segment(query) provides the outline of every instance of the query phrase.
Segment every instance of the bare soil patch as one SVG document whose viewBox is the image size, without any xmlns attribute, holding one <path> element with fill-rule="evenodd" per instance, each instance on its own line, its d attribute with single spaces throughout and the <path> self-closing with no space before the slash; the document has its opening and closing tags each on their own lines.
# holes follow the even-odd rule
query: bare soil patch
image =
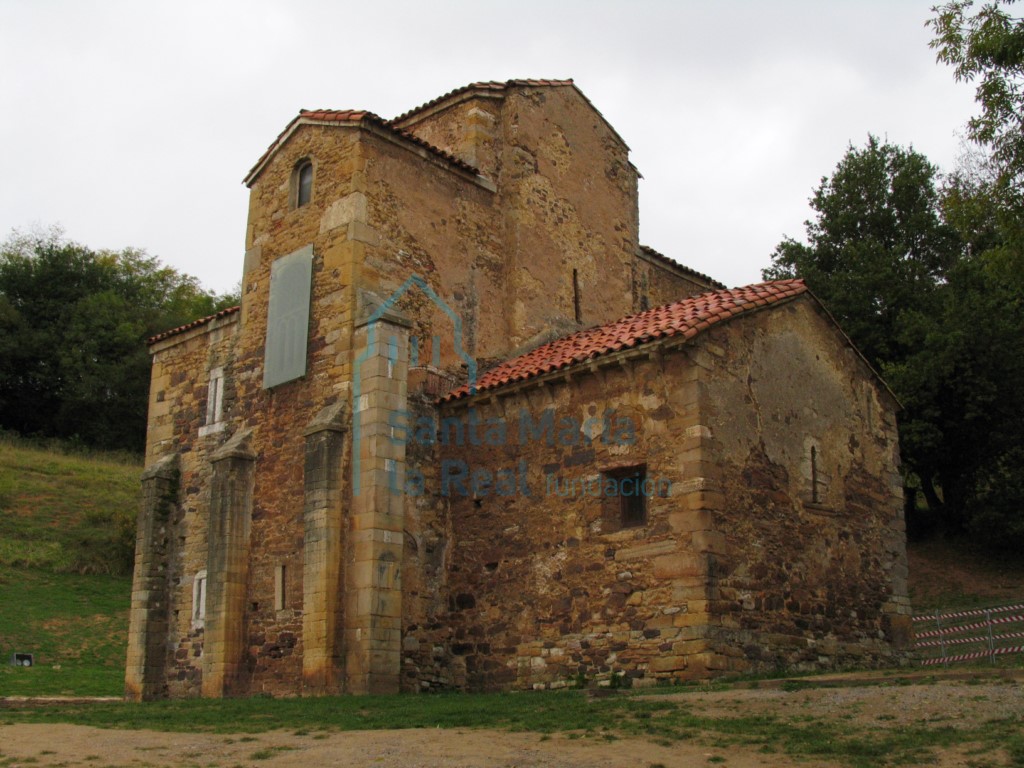
<svg viewBox="0 0 1024 768">
<path fill-rule="evenodd" d="M 69 725 L 18 724 L 0 727 L 0 766 L 201 766 L 232 768 L 239 766 L 378 766 L 382 768 L 645 768 L 720 765 L 742 768 L 757 766 L 842 766 L 851 764 L 843 755 L 827 761 L 787 756 L 773 743 L 740 743 L 712 731 L 668 745 L 644 739 L 587 737 L 575 733 L 550 735 L 486 730 L 421 729 L 347 732 L 309 730 L 241 735 L 116 730 Z M 950 728 L 966 733 L 963 741 L 953 738 L 951 746 L 935 750 L 929 764 L 947 767 L 1013 766 L 1005 751 L 972 744 L 968 733 L 996 719 L 1010 718 L 1024 729 L 1024 688 L 1020 679 L 994 678 L 981 681 L 941 681 L 930 684 L 859 685 L 811 689 L 760 688 L 706 692 L 696 691 L 660 695 L 708 718 L 774 716 L 785 727 L 799 728 L 814 723 L 837 724 L 867 740 L 909 727 Z"/>
</svg>

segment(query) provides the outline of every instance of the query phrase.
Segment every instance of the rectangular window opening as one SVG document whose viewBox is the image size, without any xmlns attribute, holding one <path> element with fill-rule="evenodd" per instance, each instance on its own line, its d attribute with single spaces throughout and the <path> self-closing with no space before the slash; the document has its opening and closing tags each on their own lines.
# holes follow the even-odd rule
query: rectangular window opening
<svg viewBox="0 0 1024 768">
<path fill-rule="evenodd" d="M 647 523 L 647 500 L 646 465 L 641 465 L 604 470 L 601 475 L 603 496 L 605 507 L 604 516 L 607 529 L 612 531 L 624 528 L 640 527 Z"/>
<path fill-rule="evenodd" d="M 210 371 L 207 397 L 206 424 L 209 425 L 216 424 L 222 421 L 223 415 L 223 387 L 224 383 L 223 372 L 223 368 L 217 368 Z"/>
</svg>

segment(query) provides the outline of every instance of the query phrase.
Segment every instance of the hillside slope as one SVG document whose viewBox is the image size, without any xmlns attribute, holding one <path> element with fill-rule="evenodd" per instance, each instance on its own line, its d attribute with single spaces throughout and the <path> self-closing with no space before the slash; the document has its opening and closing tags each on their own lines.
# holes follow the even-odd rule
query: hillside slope
<svg viewBox="0 0 1024 768">
<path fill-rule="evenodd" d="M 107 458 L 66 455 L 0 439 L 0 685 L 0 695 L 58 694 L 117 695 L 122 689 L 131 580 L 130 573 L 141 467 Z M 36 666 L 27 669 L 8 665 L 13 653 L 33 653 Z"/>
</svg>

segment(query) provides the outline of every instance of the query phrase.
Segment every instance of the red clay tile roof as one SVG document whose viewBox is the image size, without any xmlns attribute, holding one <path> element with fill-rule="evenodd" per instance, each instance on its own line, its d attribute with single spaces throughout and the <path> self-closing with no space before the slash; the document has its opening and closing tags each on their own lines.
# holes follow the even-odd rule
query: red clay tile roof
<svg viewBox="0 0 1024 768">
<path fill-rule="evenodd" d="M 298 115 L 293 118 L 250 170 L 242 182 L 248 185 L 253 182 L 267 161 L 300 123 L 345 123 L 357 125 L 362 124 L 374 125 L 397 135 L 425 149 L 448 163 L 474 175 L 479 175 L 478 169 L 441 149 L 371 112 L 365 110 L 301 109 Z"/>
<path fill-rule="evenodd" d="M 640 250 L 645 254 L 656 260 L 666 264 L 674 268 L 688 273 L 699 280 L 706 283 L 711 287 L 725 289 L 725 285 L 705 274 L 686 266 L 646 245 L 640 245 Z"/>
<path fill-rule="evenodd" d="M 150 345 L 167 338 L 204 325 L 216 319 L 222 318 L 239 312 L 240 306 L 229 307 L 216 313 L 196 320 L 184 325 L 157 334 L 147 339 L 147 344 Z"/>
<path fill-rule="evenodd" d="M 396 123 L 401 122 L 417 113 L 430 108 L 453 97 L 475 90 L 484 90 L 503 91 L 511 87 L 522 86 L 534 87 L 551 86 L 573 86 L 574 82 L 571 78 L 566 80 L 534 79 L 515 79 L 502 82 L 494 81 L 485 81 L 472 83 L 452 90 L 425 103 L 413 108 L 394 118 L 391 122 Z"/>
<path fill-rule="evenodd" d="M 504 362 L 482 374 L 476 383 L 476 392 L 484 391 L 533 378 L 601 356 L 659 339 L 678 336 L 689 340 L 713 325 L 739 315 L 782 302 L 804 293 L 808 290 L 802 279 L 794 279 L 756 284 L 740 288 L 705 293 L 626 317 L 608 324 L 584 330 L 543 345 L 526 354 Z M 446 395 L 441 401 L 452 401 L 470 396 L 469 386 L 463 386 Z"/>
</svg>

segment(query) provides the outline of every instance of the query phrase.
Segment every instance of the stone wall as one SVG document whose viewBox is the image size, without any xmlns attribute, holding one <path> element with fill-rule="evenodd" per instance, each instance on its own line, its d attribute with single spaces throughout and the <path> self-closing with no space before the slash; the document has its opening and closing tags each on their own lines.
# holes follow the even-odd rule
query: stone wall
<svg viewBox="0 0 1024 768">
<path fill-rule="evenodd" d="M 439 448 L 439 502 L 449 510 L 447 604 L 444 611 L 405 628 L 404 662 L 408 688 L 463 683 L 470 689 L 559 686 L 580 678 L 608 680 L 614 673 L 635 678 L 681 677 L 703 669 L 705 610 L 702 561 L 679 513 L 688 493 L 679 437 L 697 422 L 695 381 L 685 353 L 621 363 L 615 359 L 601 360 L 605 367 L 540 386 L 528 386 L 498 398 L 476 398 L 471 412 L 460 406 L 444 408 L 439 432 L 452 438 Z M 658 489 L 647 498 L 647 522 L 636 528 L 621 528 L 617 503 L 589 495 L 588 485 L 601 481 L 602 473 L 641 464 Z M 460 442 L 449 419 L 460 419 L 464 431 Z M 473 472 L 482 481 L 489 475 L 488 484 L 472 488 Z"/>
<path fill-rule="evenodd" d="M 703 279 L 683 268 L 675 267 L 656 257 L 650 255 L 640 250 L 635 260 L 633 270 L 633 311 L 638 312 L 673 302 L 683 298 L 716 289 L 708 280 Z"/>
<path fill-rule="evenodd" d="M 702 444 L 711 471 L 703 476 L 717 534 L 709 548 L 713 561 L 709 595 L 715 616 L 714 647 L 728 658 L 729 667 L 755 670 L 828 668 L 900 661 L 909 642 L 910 615 L 895 400 L 812 299 L 807 298 L 713 330 L 707 336 L 700 368 L 704 433 Z"/>
<path fill-rule="evenodd" d="M 600 359 L 600 367 L 443 408 L 438 433 L 446 436 L 456 415 L 464 427 L 462 443 L 439 444 L 438 503 L 449 512 L 447 610 L 406 622 L 404 646 L 405 689 L 460 685 L 473 689 L 552 687 L 621 675 L 639 683 L 775 668 L 826 668 L 899 662 L 908 639 L 909 613 L 895 425 L 895 400 L 808 297 L 778 310 L 754 314 L 713 329 L 682 349 L 649 350 L 649 356 Z M 652 483 L 644 525 L 622 528 L 616 499 L 600 498 L 589 484 L 641 464 Z M 615 429 L 627 423 L 635 428 L 635 442 L 614 439 Z M 553 415 L 552 429 L 541 428 L 546 412 Z M 813 473 L 807 447 L 817 445 Z M 820 488 L 808 490 L 813 475 Z"/>
<path fill-rule="evenodd" d="M 152 470 L 173 459 L 176 464 L 173 505 L 164 512 L 165 545 L 158 562 L 159 578 L 163 580 L 166 598 L 148 621 L 164 621 L 166 626 L 160 645 L 163 655 L 159 663 L 163 670 L 159 684 L 163 695 L 181 696 L 198 694 L 201 681 L 201 656 L 204 630 L 203 622 L 196 620 L 193 600 L 195 576 L 207 567 L 208 504 L 211 473 L 209 454 L 221 444 L 229 421 L 237 411 L 237 393 L 230 373 L 238 327 L 238 314 L 230 314 L 154 344 L 150 351 L 153 357 L 146 455 L 147 470 Z M 220 422 L 207 423 L 211 370 L 224 370 Z M 131 644 L 143 641 L 145 622 L 133 616 L 129 634 Z M 136 548 L 136 570 L 153 566 L 146 563 L 147 548 Z M 143 586 L 138 577 L 133 581 L 133 595 L 153 588 Z M 146 518 L 139 526 L 151 525 L 148 517 L 154 512 L 143 509 Z M 136 695 L 129 680 L 129 695 Z"/>
</svg>

